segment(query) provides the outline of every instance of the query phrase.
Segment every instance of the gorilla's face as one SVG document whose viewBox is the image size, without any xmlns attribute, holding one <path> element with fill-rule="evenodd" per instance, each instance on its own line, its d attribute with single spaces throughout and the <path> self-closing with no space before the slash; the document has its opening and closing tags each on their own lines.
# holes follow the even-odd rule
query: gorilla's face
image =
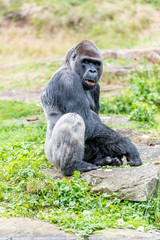
<svg viewBox="0 0 160 240">
<path fill-rule="evenodd" d="M 83 70 L 82 69 L 83 76 L 81 76 L 83 87 L 87 90 L 93 89 L 96 84 L 98 81 L 100 77 L 101 61 L 99 59 L 88 57 L 82 57 L 80 64 L 81 65 Z"/>
<path fill-rule="evenodd" d="M 74 69 L 73 69 L 80 77 L 80 78 L 82 81 L 83 86 L 85 90 L 90 90 L 94 88 L 100 77 L 102 72 L 102 63 L 101 59 L 92 57 L 84 56 L 79 56 L 75 59 L 75 63 L 73 66 Z"/>
<path fill-rule="evenodd" d="M 78 74 L 82 82 L 83 86 L 85 90 L 91 90 L 94 88 L 98 81 L 102 73 L 103 67 L 102 58 L 99 50 L 93 42 L 86 40 L 78 44 L 75 48 L 71 49 L 68 55 L 67 59 L 69 59 L 69 64 L 72 70 Z"/>
</svg>

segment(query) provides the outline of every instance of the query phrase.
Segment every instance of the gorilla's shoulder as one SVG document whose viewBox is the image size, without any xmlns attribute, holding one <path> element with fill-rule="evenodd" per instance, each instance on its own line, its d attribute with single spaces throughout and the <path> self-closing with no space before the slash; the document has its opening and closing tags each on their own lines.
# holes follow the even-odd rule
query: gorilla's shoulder
<svg viewBox="0 0 160 240">
<path fill-rule="evenodd" d="M 77 80 L 80 81 L 80 77 L 79 76 L 76 72 L 71 69 L 66 67 L 67 68 L 60 68 L 53 76 L 50 81 L 50 83 L 52 82 L 56 82 L 57 85 L 57 80 L 60 80 L 58 81 L 59 83 L 64 81 L 66 82 L 67 81 L 72 81 L 72 82 Z"/>
</svg>

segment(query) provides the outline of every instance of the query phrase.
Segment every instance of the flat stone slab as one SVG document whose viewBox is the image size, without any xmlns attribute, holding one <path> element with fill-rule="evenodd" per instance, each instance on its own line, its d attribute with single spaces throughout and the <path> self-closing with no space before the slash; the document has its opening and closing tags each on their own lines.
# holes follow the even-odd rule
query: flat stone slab
<svg viewBox="0 0 160 240">
<path fill-rule="evenodd" d="M 68 234 L 61 230 L 56 225 L 52 224 L 39 220 L 35 220 L 27 218 L 17 217 L 13 217 L 9 218 L 5 217 L 1 217 L 0 220 L 0 237 L 4 237 L 4 239 L 8 239 L 9 237 L 13 237 L 12 240 L 24 239 L 26 238 L 17 238 L 20 237 L 27 237 L 26 240 L 30 240 L 34 237 L 34 239 L 40 239 L 46 237 L 52 236 L 52 238 L 46 238 L 46 240 L 52 239 L 63 240 L 72 240 L 77 239 L 76 236 L 72 235 L 73 234 Z M 35 238 L 36 237 L 40 237 L 41 235 L 41 238 Z"/>
<path fill-rule="evenodd" d="M 117 239 L 122 240 L 159 240 L 160 238 L 160 231 L 141 231 L 129 229 L 103 229 L 105 230 L 96 231 L 93 236 L 91 236 L 87 239 L 92 240 L 119 240 Z"/>
<path fill-rule="evenodd" d="M 35 220 L 27 218 L 17 217 L 1 217 L 0 220 L 0 240 L 70 240 L 79 239 L 74 235 L 68 234 L 58 228 L 55 224 L 51 224 L 40 220 Z M 87 237 L 82 238 L 82 239 L 91 240 L 115 240 L 113 239 L 119 240 L 117 239 L 124 240 L 159 240 L 160 238 L 160 231 L 144 231 L 143 227 L 139 227 L 140 229 L 139 230 L 123 229 L 106 229 L 97 231 L 93 234 Z"/>
<path fill-rule="evenodd" d="M 140 154 L 143 164 L 150 163 L 160 164 L 160 145 L 151 146 L 141 145 L 142 146 L 137 146 L 137 148 Z"/>
<path fill-rule="evenodd" d="M 112 197 L 113 193 L 118 193 L 118 194 L 121 199 L 133 201 L 148 201 L 146 200 L 157 193 L 159 180 L 159 166 L 153 165 L 149 165 L 151 166 L 130 167 L 120 168 L 116 168 L 98 169 L 98 170 L 85 173 L 82 174 L 82 177 L 87 181 L 90 186 L 92 186 L 92 191 L 96 193 L 107 193 L 111 195 Z"/>
<path fill-rule="evenodd" d="M 151 57 L 156 54 L 158 63 L 160 60 L 158 57 L 160 57 L 160 50 L 159 48 L 155 49 L 157 48 L 154 49 L 122 49 L 124 50 L 116 49 L 117 50 L 110 49 L 106 49 L 100 50 L 102 55 L 103 59 L 112 58 L 116 58 L 114 59 L 121 58 L 135 58 L 133 59 L 142 58 L 147 58 L 149 61 Z"/>
</svg>

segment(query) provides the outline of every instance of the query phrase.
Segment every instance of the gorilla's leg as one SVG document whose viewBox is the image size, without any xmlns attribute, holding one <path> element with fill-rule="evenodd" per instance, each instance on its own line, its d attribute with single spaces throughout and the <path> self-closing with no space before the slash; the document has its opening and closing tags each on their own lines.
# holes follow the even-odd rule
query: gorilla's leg
<svg viewBox="0 0 160 240">
<path fill-rule="evenodd" d="M 75 170 L 82 171 L 82 172 L 97 169 L 98 167 L 90 163 L 89 163 L 82 161 L 84 156 L 84 143 L 85 125 L 83 119 L 78 114 L 74 113 L 67 113 L 62 116 L 57 122 L 54 128 L 50 138 L 46 143 L 45 146 L 45 154 L 49 161 L 65 175 L 71 175 Z"/>
<path fill-rule="evenodd" d="M 117 156 L 110 155 L 109 150 L 107 153 L 107 147 L 105 146 L 103 147 L 104 142 L 105 144 L 105 140 L 99 145 L 100 144 L 96 143 L 96 139 L 92 140 L 94 141 L 88 140 L 85 143 L 85 147 L 84 160 L 98 166 L 107 166 L 105 165 L 114 166 L 119 166 L 123 165 L 122 158 L 122 156 L 118 155 L 120 156 L 116 155 Z"/>
</svg>

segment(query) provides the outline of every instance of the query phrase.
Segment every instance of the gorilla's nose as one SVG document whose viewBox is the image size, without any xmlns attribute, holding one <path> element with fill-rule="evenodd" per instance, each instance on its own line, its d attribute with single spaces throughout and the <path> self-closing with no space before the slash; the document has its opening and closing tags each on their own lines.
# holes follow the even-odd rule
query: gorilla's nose
<svg viewBox="0 0 160 240">
<path fill-rule="evenodd" d="M 90 69 L 89 72 L 92 73 L 96 73 L 98 71 L 95 69 Z"/>
</svg>

